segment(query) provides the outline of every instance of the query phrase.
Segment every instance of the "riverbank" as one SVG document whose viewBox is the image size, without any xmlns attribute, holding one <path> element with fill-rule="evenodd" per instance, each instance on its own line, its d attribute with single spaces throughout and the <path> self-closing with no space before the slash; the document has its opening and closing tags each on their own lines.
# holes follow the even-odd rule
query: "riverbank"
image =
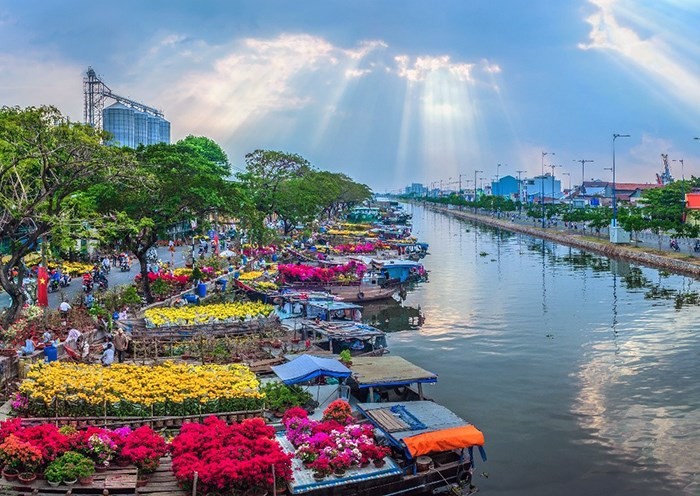
<svg viewBox="0 0 700 496">
<path fill-rule="evenodd" d="M 700 261 L 694 257 L 683 253 L 673 254 L 636 245 L 618 245 L 610 243 L 607 239 L 575 234 L 569 234 L 550 228 L 531 227 L 515 223 L 509 220 L 496 218 L 462 210 L 424 203 L 424 207 L 429 210 L 499 228 L 520 233 L 601 254 L 607 257 L 626 259 L 644 265 L 665 270 L 674 273 L 700 278 Z"/>
</svg>

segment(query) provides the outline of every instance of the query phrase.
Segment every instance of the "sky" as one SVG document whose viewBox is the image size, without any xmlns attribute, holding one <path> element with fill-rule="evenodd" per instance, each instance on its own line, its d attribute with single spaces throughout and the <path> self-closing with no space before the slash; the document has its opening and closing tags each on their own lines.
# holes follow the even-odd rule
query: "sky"
<svg viewBox="0 0 700 496">
<path fill-rule="evenodd" d="M 668 154 L 673 176 L 700 176 L 700 129 L 700 0 L 243 0 L 123 0 L 117 3 L 73 0 L 0 0 L 0 105 L 54 105 L 73 120 L 83 120 L 82 77 L 90 65 L 115 93 L 161 109 L 172 124 L 173 141 L 191 134 L 211 137 L 223 147 L 235 168 L 245 167 L 245 154 L 260 148 L 300 154 L 319 169 L 343 172 L 379 192 L 394 191 L 413 182 L 456 187 L 461 176 L 463 189 L 475 175 L 491 180 L 496 174 L 529 177 L 540 174 L 543 164 L 561 180 L 563 188 L 582 182 L 581 160 L 586 159 L 585 179 L 611 180 L 614 133 L 631 135 L 614 141 L 617 182 L 651 183 L 663 167 L 661 153 Z"/>
</svg>

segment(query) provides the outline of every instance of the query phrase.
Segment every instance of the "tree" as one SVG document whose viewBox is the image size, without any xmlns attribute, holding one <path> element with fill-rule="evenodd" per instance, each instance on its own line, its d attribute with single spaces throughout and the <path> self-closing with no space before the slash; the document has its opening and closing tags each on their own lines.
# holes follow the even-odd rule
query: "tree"
<svg viewBox="0 0 700 496">
<path fill-rule="evenodd" d="M 81 225 L 85 212 L 78 208 L 79 202 L 72 200 L 91 184 L 99 183 L 115 175 L 122 161 L 119 151 L 109 149 L 101 145 L 104 134 L 87 125 L 71 122 L 54 107 L 42 106 L 23 109 L 16 107 L 3 107 L 0 111 L 0 236 L 10 242 L 10 258 L 0 265 L 0 284 L 13 300 L 1 319 L 6 326 L 15 320 L 27 299 L 21 287 L 24 269 L 21 259 L 34 248 L 40 239 L 44 239 L 60 227 Z M 13 280 L 10 274 L 16 266 L 19 270 L 17 281 Z"/>
<path fill-rule="evenodd" d="M 247 229 L 254 243 L 263 243 L 266 237 L 266 220 L 270 219 L 279 207 L 279 191 L 283 182 L 306 174 L 310 169 L 310 163 L 300 155 L 278 151 L 261 150 L 259 149 L 245 155 L 246 171 L 237 175 L 242 187 L 242 190 L 246 192 L 245 211 L 243 227 Z"/>
<path fill-rule="evenodd" d="M 143 294 L 149 303 L 153 301 L 148 275 L 147 252 L 156 244 L 158 239 L 166 235 L 168 227 L 198 218 L 215 211 L 226 211 L 239 207 L 237 187 L 227 180 L 230 173 L 230 167 L 225 154 L 216 143 L 206 138 L 189 137 L 174 144 L 158 144 L 140 148 L 132 153 L 136 169 L 134 175 L 127 181 L 97 185 L 90 191 L 97 210 L 105 216 L 100 228 L 105 241 L 118 242 L 125 248 L 133 252 L 139 261 Z"/>
</svg>

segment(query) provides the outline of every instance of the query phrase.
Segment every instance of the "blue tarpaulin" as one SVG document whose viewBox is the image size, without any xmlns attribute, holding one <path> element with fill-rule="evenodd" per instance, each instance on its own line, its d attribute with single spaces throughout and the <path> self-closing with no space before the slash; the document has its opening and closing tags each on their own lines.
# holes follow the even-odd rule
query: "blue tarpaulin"
<svg viewBox="0 0 700 496">
<path fill-rule="evenodd" d="M 338 360 L 330 358 L 322 358 L 309 355 L 302 355 L 287 363 L 280 365 L 271 367 L 275 374 L 286 384 L 295 384 L 309 381 L 321 375 L 326 376 L 340 378 L 346 378 L 351 375 L 351 371 Z"/>
</svg>

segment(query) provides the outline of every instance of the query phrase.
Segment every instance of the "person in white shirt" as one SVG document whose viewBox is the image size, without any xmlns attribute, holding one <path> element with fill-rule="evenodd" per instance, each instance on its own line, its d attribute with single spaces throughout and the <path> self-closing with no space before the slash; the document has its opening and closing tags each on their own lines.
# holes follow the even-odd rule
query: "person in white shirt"
<svg viewBox="0 0 700 496">
<path fill-rule="evenodd" d="M 114 361 L 115 352 L 112 343 L 105 343 L 105 348 L 102 355 L 101 360 L 102 366 L 110 366 Z"/>
<path fill-rule="evenodd" d="M 60 303 L 59 307 L 59 311 L 60 311 L 62 317 L 65 318 L 67 317 L 68 313 L 71 309 L 72 308 L 70 304 L 64 301 L 65 302 Z"/>
</svg>

